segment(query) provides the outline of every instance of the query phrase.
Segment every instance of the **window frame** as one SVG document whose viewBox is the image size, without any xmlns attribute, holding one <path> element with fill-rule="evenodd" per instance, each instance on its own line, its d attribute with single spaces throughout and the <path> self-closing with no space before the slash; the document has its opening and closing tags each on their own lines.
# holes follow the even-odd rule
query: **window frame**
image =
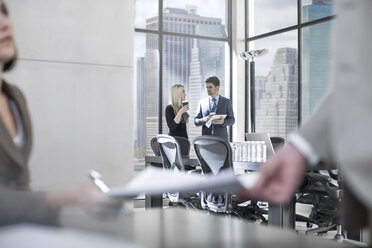
<svg viewBox="0 0 372 248">
<path fill-rule="evenodd" d="M 158 133 L 162 135 L 163 131 L 162 123 L 164 113 L 163 108 L 162 100 L 163 96 L 163 86 L 162 82 L 163 76 L 163 39 L 165 36 L 180 37 L 184 37 L 194 39 L 199 39 L 215 41 L 227 42 L 229 49 L 229 58 L 228 56 L 230 66 L 229 71 L 229 96 L 232 101 L 232 91 L 233 80 L 232 60 L 233 62 L 232 49 L 232 0 L 226 0 L 227 6 L 227 38 L 220 38 L 201 35 L 194 35 L 178 33 L 170 32 L 163 31 L 163 6 L 164 0 L 158 0 L 158 30 L 150 30 L 142 28 L 135 28 L 135 33 L 156 34 L 158 35 L 158 41 L 159 63 L 159 81 L 158 90 L 159 88 L 158 97 Z M 232 128 L 230 127 L 230 140 L 232 137 Z"/>
<path fill-rule="evenodd" d="M 297 30 L 297 47 L 298 59 L 297 57 L 298 65 L 298 107 L 298 127 L 301 123 L 302 119 L 302 32 L 303 28 L 330 21 L 336 19 L 337 15 L 335 14 L 314 20 L 306 22 L 302 22 L 302 0 L 297 0 L 297 24 L 265 33 L 249 37 L 249 1 L 253 0 L 246 0 L 245 3 L 245 50 L 249 52 L 249 42 L 265 38 L 284 33 L 290 31 Z M 252 120 L 255 120 L 255 116 L 251 116 L 256 112 L 251 110 L 256 108 L 254 100 L 253 101 L 255 92 L 251 90 L 245 92 L 245 102 L 246 110 L 245 129 L 244 127 L 245 132 L 252 132 L 254 127 L 256 123 L 252 123 Z M 249 61 L 245 61 L 245 85 L 246 89 L 255 89 L 251 84 L 249 74 L 250 76 L 250 68 Z"/>
</svg>

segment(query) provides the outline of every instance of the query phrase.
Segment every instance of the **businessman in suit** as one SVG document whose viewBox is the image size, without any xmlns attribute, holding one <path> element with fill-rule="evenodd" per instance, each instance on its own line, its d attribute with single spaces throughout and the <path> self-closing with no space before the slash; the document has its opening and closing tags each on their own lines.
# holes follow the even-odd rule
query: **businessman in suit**
<svg viewBox="0 0 372 248">
<path fill-rule="evenodd" d="M 228 141 L 227 127 L 233 125 L 235 121 L 232 105 L 230 99 L 224 97 L 219 95 L 220 81 L 216 76 L 207 79 L 205 83 L 206 83 L 206 88 L 209 96 L 206 98 L 201 100 L 199 104 L 199 108 L 196 116 L 194 122 L 196 126 L 202 126 L 202 135 L 207 135 L 218 136 Z M 213 115 L 213 113 L 220 115 L 226 115 L 226 117 L 214 120 L 210 126 L 207 124 L 210 119 Z"/>
<path fill-rule="evenodd" d="M 301 178 L 306 167 L 313 169 L 336 168 L 336 164 L 340 168 L 345 186 L 343 201 L 346 229 L 368 225 L 372 231 L 372 154 L 371 150 L 372 132 L 372 99 L 370 95 L 372 91 L 372 50 L 370 44 L 372 37 L 372 30 L 370 26 L 372 19 L 372 1 L 368 0 L 355 1 L 351 0 L 340 0 L 335 2 L 338 16 L 335 22 L 334 45 L 335 50 L 334 71 L 334 78 L 335 86 L 333 90 L 310 120 L 303 125 L 298 131 L 289 137 L 289 145 L 283 149 L 261 166 L 261 176 L 254 188 L 240 192 L 240 196 L 257 198 L 275 203 L 284 203 L 292 196 Z M 345 47 L 353 48 L 348 51 Z"/>
</svg>

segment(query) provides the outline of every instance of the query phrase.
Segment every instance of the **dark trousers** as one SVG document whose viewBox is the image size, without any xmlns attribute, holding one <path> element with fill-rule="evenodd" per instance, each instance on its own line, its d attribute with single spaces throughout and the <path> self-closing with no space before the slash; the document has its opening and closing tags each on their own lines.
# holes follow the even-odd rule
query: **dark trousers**
<svg viewBox="0 0 372 248">
<path fill-rule="evenodd" d="M 347 232 L 347 238 L 352 240 L 361 241 L 361 229 L 369 225 L 370 230 L 371 229 L 372 223 L 369 223 L 370 219 L 372 221 L 368 208 L 363 205 L 351 192 L 346 185 L 343 189 L 343 199 L 342 197 L 343 205 L 343 209 L 342 213 L 344 218 L 343 224 L 344 228 Z"/>
</svg>

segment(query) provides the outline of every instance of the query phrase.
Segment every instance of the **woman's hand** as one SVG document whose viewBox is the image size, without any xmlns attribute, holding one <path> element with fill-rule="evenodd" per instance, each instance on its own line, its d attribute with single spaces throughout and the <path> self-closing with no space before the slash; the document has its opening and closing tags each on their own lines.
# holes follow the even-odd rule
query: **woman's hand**
<svg viewBox="0 0 372 248">
<path fill-rule="evenodd" d="M 178 112 L 174 119 L 174 122 L 177 124 L 179 124 L 181 120 L 182 114 L 188 111 L 189 109 L 189 105 L 186 105 L 182 107 Z"/>
<path fill-rule="evenodd" d="M 122 199 L 118 199 L 107 195 L 101 192 L 97 187 L 97 186 L 90 182 L 84 184 L 71 187 L 56 191 L 47 192 L 45 197 L 48 207 L 53 211 L 57 211 L 63 207 L 72 206 L 80 207 L 88 212 L 92 213 L 97 216 L 114 215 L 118 213 L 120 208 L 122 204 Z"/>
<path fill-rule="evenodd" d="M 183 114 L 184 113 L 188 111 L 189 109 L 189 105 L 188 104 L 184 106 L 179 110 L 179 113 Z"/>
</svg>

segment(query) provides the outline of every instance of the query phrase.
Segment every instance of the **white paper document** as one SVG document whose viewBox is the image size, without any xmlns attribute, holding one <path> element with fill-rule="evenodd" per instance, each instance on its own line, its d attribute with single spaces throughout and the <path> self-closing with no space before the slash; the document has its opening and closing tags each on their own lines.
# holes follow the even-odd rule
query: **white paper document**
<svg viewBox="0 0 372 248">
<path fill-rule="evenodd" d="M 167 192 L 195 192 L 205 190 L 237 191 L 241 188 L 251 188 L 256 182 L 258 178 L 258 172 L 240 175 L 234 175 L 233 171 L 228 172 L 214 176 L 207 176 L 199 174 L 183 174 L 172 171 L 149 167 L 133 179 L 126 185 L 124 187 L 114 188 L 107 193 L 112 196 L 125 197 L 133 197 L 143 193 L 157 195 Z"/>
<path fill-rule="evenodd" d="M 220 118 L 224 119 L 226 119 L 224 118 L 228 115 L 213 115 L 205 125 L 209 128 L 211 125 L 213 120 L 222 119 Z"/>
</svg>

